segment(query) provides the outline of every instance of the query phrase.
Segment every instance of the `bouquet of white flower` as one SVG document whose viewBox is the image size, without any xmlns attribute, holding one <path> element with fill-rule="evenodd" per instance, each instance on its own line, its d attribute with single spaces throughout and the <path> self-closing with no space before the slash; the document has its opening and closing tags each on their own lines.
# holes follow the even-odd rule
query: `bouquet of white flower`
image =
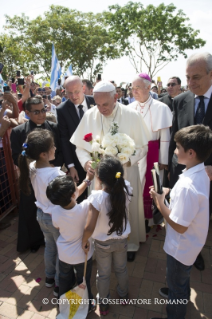
<svg viewBox="0 0 212 319">
<path fill-rule="evenodd" d="M 117 157 L 120 161 L 123 164 L 127 163 L 132 155 L 135 155 L 136 150 L 134 141 L 126 134 L 122 133 L 118 133 L 118 127 L 119 129 L 118 123 L 114 122 L 113 123 L 109 132 L 104 137 L 102 141 L 102 143 L 100 143 L 100 137 L 98 136 L 94 139 L 92 135 L 92 133 L 87 134 L 84 136 L 84 140 L 91 143 L 91 148 L 92 152 L 91 154 L 93 162 L 92 164 L 92 168 L 95 169 L 102 155 L 112 155 Z"/>
<path fill-rule="evenodd" d="M 119 129 L 118 123 L 114 122 L 113 123 L 110 132 L 105 135 L 102 142 L 102 147 L 104 150 L 104 154 L 117 156 L 121 163 L 123 164 L 127 163 L 132 155 L 135 155 L 136 150 L 134 141 L 126 134 L 124 133 L 118 133 L 118 127 Z"/>
</svg>

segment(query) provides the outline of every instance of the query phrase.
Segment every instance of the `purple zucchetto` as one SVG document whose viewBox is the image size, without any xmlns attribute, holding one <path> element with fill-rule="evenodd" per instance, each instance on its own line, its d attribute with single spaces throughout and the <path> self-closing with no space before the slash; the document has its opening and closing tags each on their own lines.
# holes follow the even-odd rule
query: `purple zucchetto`
<svg viewBox="0 0 212 319">
<path fill-rule="evenodd" d="M 144 73 L 141 73 L 140 72 L 139 77 L 147 80 L 151 82 L 151 79 L 148 74 Z"/>
</svg>

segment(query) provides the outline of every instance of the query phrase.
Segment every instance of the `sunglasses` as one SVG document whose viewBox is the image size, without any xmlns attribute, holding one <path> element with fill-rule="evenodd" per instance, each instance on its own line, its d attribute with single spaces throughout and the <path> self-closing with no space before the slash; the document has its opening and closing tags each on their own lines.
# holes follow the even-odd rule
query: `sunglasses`
<svg viewBox="0 0 212 319">
<path fill-rule="evenodd" d="M 47 112 L 47 109 L 44 108 L 41 110 L 29 111 L 29 112 L 34 114 L 35 115 L 39 115 L 40 113 L 43 114 Z"/>
<path fill-rule="evenodd" d="M 168 83 L 167 86 L 168 88 L 169 86 L 173 87 L 177 85 L 176 83 Z"/>
</svg>

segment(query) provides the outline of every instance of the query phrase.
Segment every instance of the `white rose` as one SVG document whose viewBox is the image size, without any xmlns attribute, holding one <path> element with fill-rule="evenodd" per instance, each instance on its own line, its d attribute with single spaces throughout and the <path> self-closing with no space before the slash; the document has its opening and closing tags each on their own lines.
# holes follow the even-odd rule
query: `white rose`
<svg viewBox="0 0 212 319">
<path fill-rule="evenodd" d="M 99 142 L 100 142 L 100 136 L 98 134 L 96 137 L 96 141 Z"/>
<path fill-rule="evenodd" d="M 99 152 L 100 146 L 100 144 L 96 142 L 94 142 L 93 141 L 92 145 L 91 149 L 92 147 L 92 152 Z"/>
<path fill-rule="evenodd" d="M 105 154 L 110 155 L 117 155 L 118 151 L 119 150 L 115 147 L 109 146 L 105 149 Z"/>
<path fill-rule="evenodd" d="M 117 156 L 121 163 L 124 164 L 128 162 L 129 161 L 129 157 L 128 154 L 121 153 L 120 152 Z"/>
<path fill-rule="evenodd" d="M 109 133 L 107 133 L 104 137 L 102 143 L 103 148 L 111 147 L 115 147 L 117 144 L 117 137 L 116 135 L 112 135 Z"/>
<path fill-rule="evenodd" d="M 128 147 L 124 147 L 123 149 L 122 147 L 121 153 L 127 154 L 129 157 L 134 153 L 134 148 Z"/>
</svg>

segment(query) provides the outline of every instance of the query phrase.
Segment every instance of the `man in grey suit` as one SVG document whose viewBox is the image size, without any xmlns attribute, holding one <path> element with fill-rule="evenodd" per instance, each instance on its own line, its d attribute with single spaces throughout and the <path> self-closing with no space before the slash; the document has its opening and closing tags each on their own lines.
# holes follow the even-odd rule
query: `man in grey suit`
<svg viewBox="0 0 212 319">
<path fill-rule="evenodd" d="M 207 53 L 200 53 L 194 54 L 187 60 L 186 71 L 187 83 L 190 90 L 181 94 L 174 98 L 173 103 L 173 118 L 172 133 L 170 142 L 169 155 L 170 188 L 172 188 L 177 181 L 185 166 L 181 165 L 177 163 L 177 158 L 174 152 L 176 145 L 174 138 L 175 133 L 182 128 L 197 124 L 202 124 L 208 126 L 212 129 L 212 55 L 206 52 Z M 212 153 L 205 163 L 206 171 L 211 181 L 212 181 Z M 205 270 L 204 261 L 200 252 L 194 264 L 195 267 L 200 270 Z M 159 290 L 159 293 L 164 297 L 168 297 L 168 288 L 164 287 Z M 209 201 L 210 207 L 210 214 L 212 210 L 212 187 L 210 187 L 210 197 Z M 151 318 L 154 319 L 162 319 L 160 318 Z"/>
<path fill-rule="evenodd" d="M 173 99 L 173 118 L 172 133 L 170 142 L 169 153 L 170 188 L 177 182 L 179 176 L 184 168 L 185 167 L 177 163 L 177 158 L 174 152 L 176 145 L 174 138 L 175 133 L 182 128 L 196 124 L 203 124 L 209 126 L 212 130 L 212 55 L 208 53 L 199 53 L 191 56 L 187 62 L 186 74 L 189 91 L 181 94 Z M 204 270 L 204 261 L 200 253 L 195 263 L 196 268 L 200 270 Z M 210 172 L 212 163 L 212 154 L 205 163 L 208 173 Z M 212 186 L 210 189 L 210 213 L 212 210 Z"/>
</svg>

